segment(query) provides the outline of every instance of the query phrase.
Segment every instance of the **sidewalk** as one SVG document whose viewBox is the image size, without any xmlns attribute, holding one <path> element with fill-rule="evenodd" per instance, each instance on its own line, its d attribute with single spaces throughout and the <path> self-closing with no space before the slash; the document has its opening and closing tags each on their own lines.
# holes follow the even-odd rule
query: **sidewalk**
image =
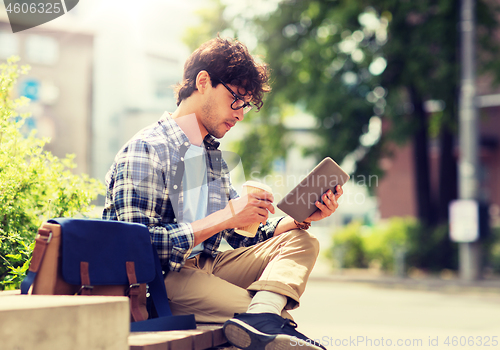
<svg viewBox="0 0 500 350">
<path fill-rule="evenodd" d="M 477 293 L 475 292 L 500 294 L 500 277 L 496 276 L 490 279 L 486 279 L 474 281 L 465 281 L 449 274 L 443 278 L 432 275 L 423 275 L 416 277 L 397 277 L 382 273 L 378 271 L 367 269 L 352 269 L 334 270 L 331 266 L 331 262 L 320 255 L 316 264 L 310 276 L 310 280 L 317 281 L 364 284 L 375 286 L 382 288 L 397 289 L 420 290 L 436 291 L 452 293 L 459 293 L 463 292 L 470 293 Z"/>
<path fill-rule="evenodd" d="M 373 271 L 361 270 L 345 270 L 341 273 L 331 271 L 328 262 L 321 258 L 313 270 L 299 308 L 292 310 L 291 314 L 299 326 L 298 330 L 312 339 L 316 339 L 328 349 L 388 349 L 397 347 L 405 350 L 416 349 L 469 349 L 482 348 L 487 343 L 492 347 L 498 348 L 500 321 L 500 283 L 496 281 L 484 281 L 464 282 L 456 279 L 446 280 L 435 277 L 406 278 L 378 275 Z"/>
</svg>

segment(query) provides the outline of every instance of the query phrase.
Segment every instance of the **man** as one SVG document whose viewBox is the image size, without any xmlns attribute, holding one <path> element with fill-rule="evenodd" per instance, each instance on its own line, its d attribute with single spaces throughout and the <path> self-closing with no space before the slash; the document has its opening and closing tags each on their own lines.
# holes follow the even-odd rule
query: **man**
<svg viewBox="0 0 500 350">
<path fill-rule="evenodd" d="M 304 230 L 313 222 L 329 216 L 336 210 L 342 190 L 338 185 L 335 194 L 330 190 L 322 196 L 323 204 L 317 201 L 318 210 L 301 224 L 289 217 L 268 219 L 269 212 L 274 213 L 273 196 L 268 193 L 246 195 L 240 198 L 231 185 L 228 168 L 218 149 L 219 143 L 213 138 L 222 138 L 254 105 L 258 110 L 262 105 L 263 94 L 270 91 L 266 66 L 255 61 L 242 43 L 218 37 L 205 43 L 192 54 L 185 63 L 183 80 L 176 88 L 178 108 L 171 114 L 167 113 L 155 124 L 142 130 L 120 150 L 106 178 L 108 189 L 103 218 L 141 223 L 147 225 L 163 266 L 168 273 L 165 280 L 173 314 L 194 314 L 198 322 L 225 322 L 224 329 L 227 338 L 233 345 L 245 349 L 294 348 L 293 336 L 303 339 L 301 344 L 312 341 L 295 330 L 296 325 L 286 310 L 296 308 L 319 251 L 318 240 Z M 246 226 L 257 221 L 262 223 L 255 237 L 249 238 L 235 233 L 234 228 Z M 223 236 L 235 250 L 217 252 Z M 316 349 L 323 348 L 317 344 L 310 347 Z"/>
</svg>

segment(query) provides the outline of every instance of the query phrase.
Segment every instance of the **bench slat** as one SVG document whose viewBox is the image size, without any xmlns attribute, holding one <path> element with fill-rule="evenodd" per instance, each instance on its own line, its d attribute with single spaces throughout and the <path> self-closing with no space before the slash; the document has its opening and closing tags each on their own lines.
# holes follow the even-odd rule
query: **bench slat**
<svg viewBox="0 0 500 350">
<path fill-rule="evenodd" d="M 222 331 L 222 325 L 204 324 L 198 326 L 196 330 L 176 331 L 152 332 L 145 332 L 131 333 L 128 339 L 130 350 L 203 350 L 219 346 L 226 343 L 227 341 Z"/>
</svg>

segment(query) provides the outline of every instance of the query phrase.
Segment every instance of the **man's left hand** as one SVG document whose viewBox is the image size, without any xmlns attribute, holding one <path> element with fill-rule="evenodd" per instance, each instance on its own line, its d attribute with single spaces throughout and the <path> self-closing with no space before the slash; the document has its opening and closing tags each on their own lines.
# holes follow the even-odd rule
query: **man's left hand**
<svg viewBox="0 0 500 350">
<path fill-rule="evenodd" d="M 338 200 L 343 193 L 342 187 L 338 184 L 335 189 L 336 189 L 335 195 L 332 190 L 329 190 L 322 195 L 323 204 L 317 200 L 315 204 L 319 210 L 316 210 L 311 216 L 307 218 L 304 222 L 318 221 L 328 217 L 335 212 L 339 205 Z"/>
</svg>

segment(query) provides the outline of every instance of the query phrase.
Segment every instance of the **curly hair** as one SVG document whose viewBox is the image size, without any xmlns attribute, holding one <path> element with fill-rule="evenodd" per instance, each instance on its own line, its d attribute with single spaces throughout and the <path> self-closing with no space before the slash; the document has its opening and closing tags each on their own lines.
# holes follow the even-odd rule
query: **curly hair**
<svg viewBox="0 0 500 350">
<path fill-rule="evenodd" d="M 196 89 L 196 78 L 199 72 L 203 70 L 207 71 L 212 78 L 212 87 L 216 87 L 220 83 L 219 79 L 223 81 L 228 84 L 234 85 L 238 87 L 238 92 L 243 91 L 242 96 L 251 96 L 251 101 L 259 111 L 263 104 L 263 95 L 271 90 L 268 83 L 269 77 L 269 70 L 266 64 L 262 63 L 257 63 L 249 53 L 245 45 L 236 40 L 230 39 L 225 39 L 218 36 L 202 44 L 198 49 L 194 51 L 186 61 L 184 67 L 183 81 L 177 84 L 174 88 L 178 106 L 182 100 L 188 98 Z"/>
</svg>

